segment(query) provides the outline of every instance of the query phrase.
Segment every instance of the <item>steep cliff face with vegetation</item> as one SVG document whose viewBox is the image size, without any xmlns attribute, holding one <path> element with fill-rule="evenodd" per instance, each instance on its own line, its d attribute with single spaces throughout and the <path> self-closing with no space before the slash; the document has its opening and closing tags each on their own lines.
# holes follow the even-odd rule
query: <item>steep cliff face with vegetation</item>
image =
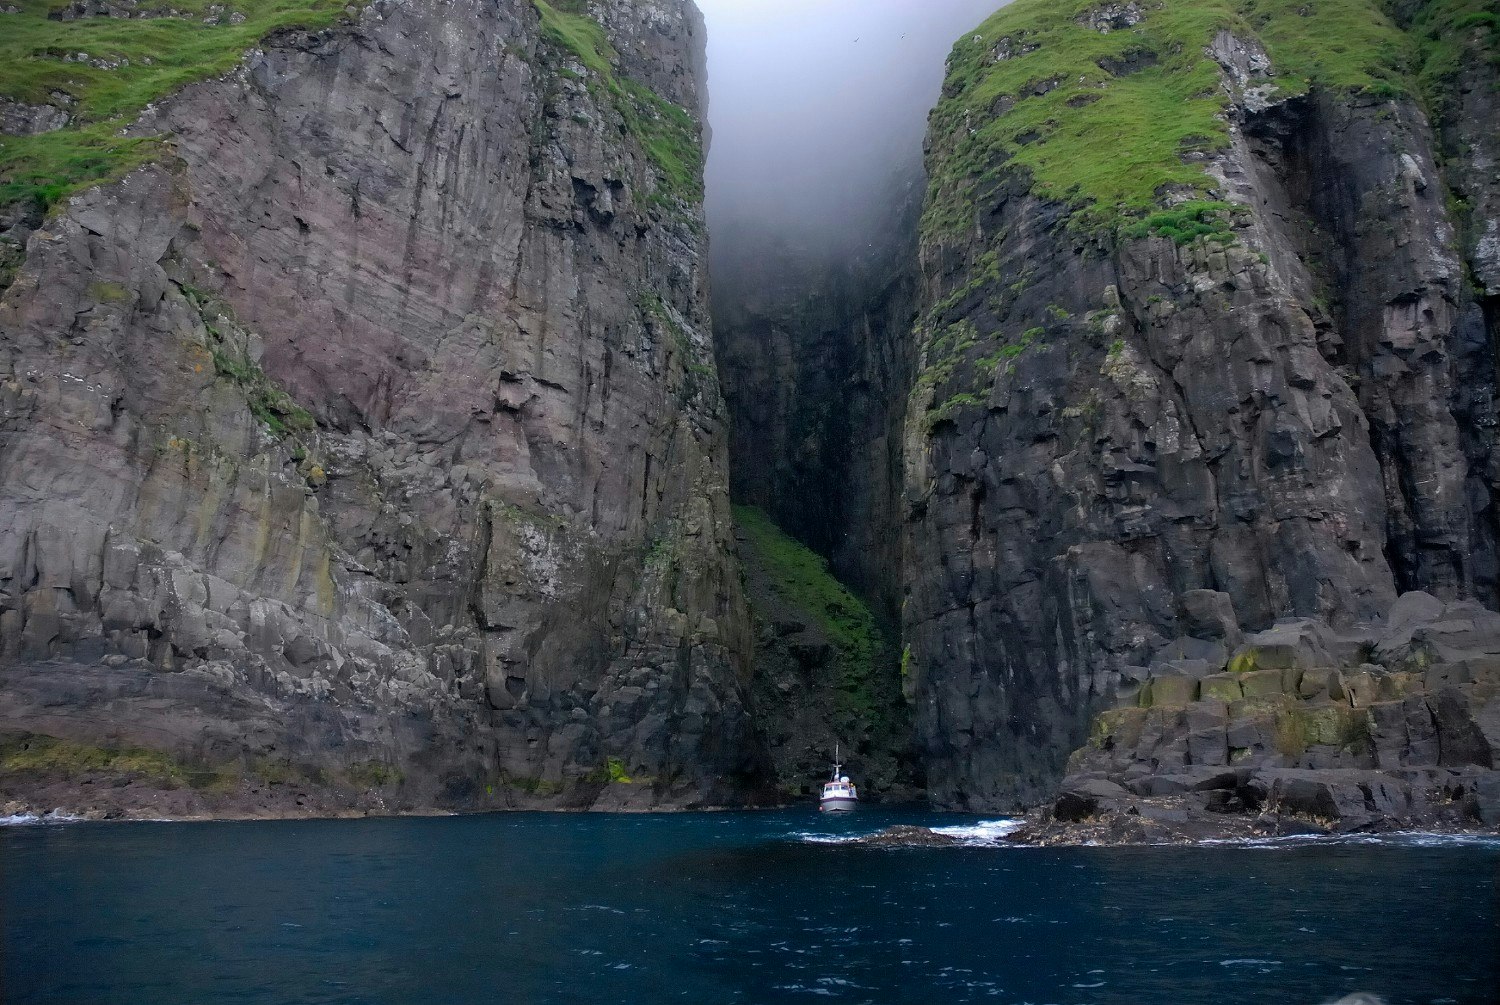
<svg viewBox="0 0 1500 1005">
<path fill-rule="evenodd" d="M 0 729 L 8 735 L 4 776 L 24 788 L 119 776 L 162 789 L 174 812 L 352 807 L 689 804 L 740 800 L 769 764 L 747 714 L 750 625 L 733 556 L 721 402 L 709 333 L 701 203 L 701 20 L 686 0 L 324 3 L 294 0 L 224 4 L 25 0 L 0 12 L 0 229 Z"/>
<path fill-rule="evenodd" d="M 910 710 L 902 692 L 898 648 L 868 606 L 832 574 L 827 560 L 785 533 L 765 513 L 752 507 L 736 506 L 737 536 L 755 632 L 755 667 L 752 690 L 756 720 L 771 749 L 776 784 L 787 799 L 817 794 L 836 751 L 857 772 L 866 800 L 907 801 L 921 796 L 920 767 L 913 756 Z"/>
<path fill-rule="evenodd" d="M 713 301 L 715 342 L 731 422 L 732 492 L 735 499 L 765 510 L 787 531 L 829 559 L 835 574 L 870 601 L 887 632 L 896 634 L 901 600 L 900 543 L 904 395 L 912 380 L 914 360 L 909 331 L 916 308 L 916 233 L 922 195 L 920 172 L 914 169 L 872 195 L 866 218 L 843 222 L 860 253 L 799 245 L 796 240 L 729 229 L 715 235 Z"/>
<path fill-rule="evenodd" d="M 1492 3 L 1335 3 L 1019 0 L 957 43 L 929 137 L 929 190 L 922 235 L 923 312 L 914 334 L 921 354 L 906 421 L 905 635 L 931 794 L 943 806 L 1000 808 L 1046 800 L 1095 713 L 1178 660 L 1189 677 L 1228 670 L 1242 633 L 1270 629 L 1281 618 L 1311 619 L 1337 634 L 1386 616 L 1398 594 L 1424 590 L 1441 603 L 1496 604 L 1495 307 L 1497 15 Z M 1465 706 L 1479 721 L 1494 717 L 1493 695 L 1483 687 Z"/>
</svg>

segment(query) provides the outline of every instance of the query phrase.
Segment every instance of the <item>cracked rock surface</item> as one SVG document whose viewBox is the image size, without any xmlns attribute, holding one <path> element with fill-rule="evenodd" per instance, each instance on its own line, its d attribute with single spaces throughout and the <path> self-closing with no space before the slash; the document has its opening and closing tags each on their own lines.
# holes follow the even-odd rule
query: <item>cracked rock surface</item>
<svg viewBox="0 0 1500 1005">
<path fill-rule="evenodd" d="M 149 109 L 138 131 L 171 135 L 174 158 L 80 195 L 51 217 L 3 220 L 18 258 L 0 301 L 0 730 L 93 745 L 152 748 L 184 763 L 264 778 L 266 763 L 327 780 L 343 805 L 396 808 L 704 804 L 744 800 L 767 763 L 746 711 L 748 623 L 733 554 L 723 419 L 708 324 L 704 227 L 695 194 L 673 191 L 593 70 L 545 39 L 532 2 L 379 2 L 343 28 L 275 35 L 226 77 L 194 85 Z M 697 117 L 704 27 L 689 2 L 650 0 L 594 6 L 619 56 L 614 72 Z"/>
</svg>

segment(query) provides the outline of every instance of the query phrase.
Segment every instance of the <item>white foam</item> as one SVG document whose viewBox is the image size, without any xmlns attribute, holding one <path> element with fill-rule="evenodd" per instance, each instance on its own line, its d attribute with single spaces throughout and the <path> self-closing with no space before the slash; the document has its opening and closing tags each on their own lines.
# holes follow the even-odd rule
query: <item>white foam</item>
<svg viewBox="0 0 1500 1005">
<path fill-rule="evenodd" d="M 964 825 L 940 826 L 928 828 L 933 833 L 958 839 L 960 845 L 973 847 L 996 847 L 1009 843 L 1004 841 L 1005 837 L 1023 826 L 1024 821 L 1013 819 L 1000 819 Z M 796 831 L 789 834 L 793 839 L 806 843 L 836 845 L 854 844 L 883 833 L 883 830 L 843 834 L 834 834 L 806 831 Z"/>
<path fill-rule="evenodd" d="M 870 835 L 832 835 L 823 833 L 800 831 L 790 833 L 791 837 L 804 843 L 840 845 L 852 843 Z"/>
<path fill-rule="evenodd" d="M 1323 834 L 1223 839 L 1204 839 L 1193 844 L 1268 849 L 1347 845 L 1432 848 L 1457 847 L 1500 848 L 1500 834 L 1471 833 L 1447 834 L 1427 832 L 1406 831 L 1378 834 L 1329 835 Z"/>
<path fill-rule="evenodd" d="M 966 845 L 981 846 L 992 846 L 1002 843 L 1004 838 L 1020 829 L 1024 824 L 1023 820 L 1007 818 L 989 821 L 983 821 L 976 824 L 930 828 L 935 833 L 961 839 Z"/>
<path fill-rule="evenodd" d="M 0 826 L 28 826 L 74 822 L 81 820 L 82 818 L 63 813 L 58 810 L 44 814 L 17 814 L 5 816 L 0 816 Z"/>
</svg>

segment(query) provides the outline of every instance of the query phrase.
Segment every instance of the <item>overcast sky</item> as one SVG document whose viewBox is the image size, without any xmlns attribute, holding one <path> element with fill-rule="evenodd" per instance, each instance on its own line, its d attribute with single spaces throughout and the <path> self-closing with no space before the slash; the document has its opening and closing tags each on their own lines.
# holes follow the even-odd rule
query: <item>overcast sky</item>
<svg viewBox="0 0 1500 1005">
<path fill-rule="evenodd" d="M 708 210 L 713 231 L 722 235 L 736 225 L 787 229 L 828 228 L 875 196 L 894 171 L 919 161 L 927 113 L 938 98 L 946 57 L 954 41 L 1002 5 L 1000 0 L 698 0 L 708 26 L 709 116 L 713 137 L 708 167 Z"/>
</svg>

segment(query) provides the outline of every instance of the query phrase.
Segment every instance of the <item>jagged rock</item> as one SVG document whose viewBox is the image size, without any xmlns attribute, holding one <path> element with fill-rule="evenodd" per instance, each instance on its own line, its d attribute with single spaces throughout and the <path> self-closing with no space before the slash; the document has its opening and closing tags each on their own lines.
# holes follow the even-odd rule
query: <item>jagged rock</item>
<svg viewBox="0 0 1500 1005">
<path fill-rule="evenodd" d="M 854 839 L 851 843 L 859 845 L 875 847 L 947 847 L 963 844 L 962 838 L 939 833 L 929 828 L 910 825 L 896 825 L 873 835 L 864 836 Z"/>
<path fill-rule="evenodd" d="M 1198 699 L 1172 707 L 1120 708 L 1099 716 L 1088 745 L 1072 753 L 1061 792 L 1122 786 L 1142 800 L 1139 813 L 1164 800 L 1190 826 L 1233 830 L 1266 806 L 1265 828 L 1284 834 L 1291 816 L 1308 819 L 1308 826 L 1343 831 L 1405 827 L 1459 828 L 1486 824 L 1500 756 L 1500 670 L 1484 660 L 1437 666 L 1420 675 L 1371 663 L 1355 664 L 1361 652 L 1320 648 L 1309 658 L 1305 644 L 1273 650 L 1273 662 L 1293 664 L 1326 655 L 1343 663 L 1322 669 L 1271 668 L 1204 677 Z M 1408 603 L 1399 611 L 1403 632 L 1424 632 L 1434 624 L 1422 618 L 1448 619 L 1448 609 Z M 1492 643 L 1490 620 L 1482 617 L 1466 628 L 1468 644 L 1484 650 Z M 1081 821 L 1078 798 L 1052 808 L 1058 824 Z M 1297 638 L 1328 637 L 1327 626 L 1300 624 Z M 1181 797 L 1204 792 L 1225 793 L 1182 804 Z M 1376 622 L 1373 633 L 1388 634 L 1390 627 Z"/>
<path fill-rule="evenodd" d="M 1399 820 L 1408 816 L 1413 801 L 1410 787 L 1396 779 L 1381 774 L 1340 771 L 1314 771 L 1282 770 L 1262 776 L 1269 785 L 1267 805 L 1270 811 L 1334 821 L 1338 830 L 1347 831 L 1364 829 L 1381 823 Z"/>
<path fill-rule="evenodd" d="M 15 136 L 30 136 L 55 131 L 67 125 L 72 118 L 65 109 L 50 104 L 32 105 L 0 98 L 0 134 Z"/>
</svg>

